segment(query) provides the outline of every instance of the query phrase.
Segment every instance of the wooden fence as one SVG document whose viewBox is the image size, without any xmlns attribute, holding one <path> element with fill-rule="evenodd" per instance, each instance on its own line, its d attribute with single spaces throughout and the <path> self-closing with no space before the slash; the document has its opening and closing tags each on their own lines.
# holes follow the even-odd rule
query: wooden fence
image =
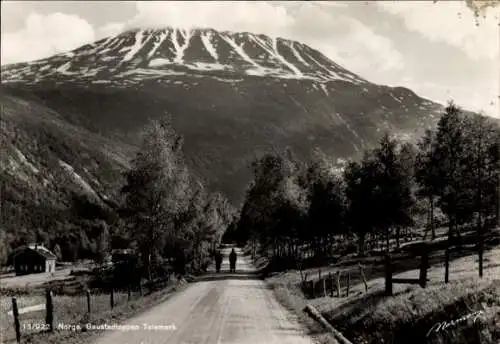
<svg viewBox="0 0 500 344">
<path fill-rule="evenodd" d="M 360 274 L 354 278 L 363 281 L 365 294 L 368 292 L 368 285 L 365 273 L 365 269 L 363 265 L 359 264 L 357 268 L 344 270 L 340 269 L 334 272 L 330 272 L 326 275 L 322 274 L 322 270 L 318 268 L 318 279 L 314 279 L 308 280 L 308 274 L 303 272 L 299 267 L 302 289 L 305 294 L 312 298 L 319 297 L 333 296 L 339 297 L 343 296 L 341 291 L 345 289 L 345 296 L 348 297 L 351 291 L 351 282 L 352 276 L 356 273 Z M 385 281 L 385 291 L 386 295 L 393 295 L 393 284 L 417 284 L 426 289 L 428 280 L 427 276 L 429 267 L 429 250 L 427 246 L 424 246 L 421 251 L 421 259 L 418 278 L 393 278 L 393 261 L 390 254 L 385 254 L 385 263 L 384 267 Z"/>
<path fill-rule="evenodd" d="M 12 297 L 12 311 L 7 313 L 8 315 L 12 314 L 15 333 L 17 342 L 21 343 L 21 337 L 20 314 L 41 311 L 45 311 L 45 323 L 41 330 L 45 330 L 49 332 L 54 332 L 54 295 L 52 290 L 46 288 L 45 297 L 45 303 L 19 309 L 17 297 Z M 87 289 L 85 293 L 86 299 L 86 313 L 90 315 L 94 308 L 92 305 L 92 295 L 91 291 Z M 117 291 L 112 287 L 109 292 L 109 309 L 113 309 L 116 305 L 115 292 Z M 132 299 L 132 287 L 130 284 L 127 289 L 126 299 L 129 303 Z M 169 284 L 172 282 L 172 276 L 169 276 L 168 279 L 162 279 L 155 282 L 162 285 L 166 282 Z M 144 295 L 143 287 L 140 283 L 138 290 L 140 297 Z M 157 289 L 152 286 L 148 289 L 152 292 Z M 99 308 L 102 312 L 102 307 L 98 307 Z"/>
<path fill-rule="evenodd" d="M 420 269 L 419 278 L 393 278 L 392 258 L 390 254 L 385 254 L 385 293 L 389 296 L 393 294 L 393 283 L 402 284 L 419 284 L 422 288 L 426 287 L 428 281 L 427 276 L 429 265 L 429 254 L 428 250 L 425 246 L 422 250 L 421 257 Z"/>
<path fill-rule="evenodd" d="M 316 282 L 314 279 L 308 280 L 308 273 L 303 274 L 302 270 L 300 270 L 301 278 L 301 283 L 303 291 L 311 297 L 314 298 L 319 296 L 328 297 L 326 296 L 334 297 L 334 295 L 341 297 L 341 291 L 345 286 L 345 296 L 349 297 L 351 288 L 351 276 L 355 270 L 359 271 L 364 286 L 365 292 L 368 292 L 368 285 L 364 271 L 364 267 L 359 264 L 357 269 L 340 270 L 340 269 L 333 273 L 323 274 L 321 268 L 318 271 L 318 279 Z"/>
</svg>

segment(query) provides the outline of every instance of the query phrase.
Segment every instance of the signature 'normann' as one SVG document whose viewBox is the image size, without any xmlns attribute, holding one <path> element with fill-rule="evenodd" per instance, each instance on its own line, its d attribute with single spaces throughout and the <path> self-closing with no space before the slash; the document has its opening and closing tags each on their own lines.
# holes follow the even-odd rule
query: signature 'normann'
<svg viewBox="0 0 500 344">
<path fill-rule="evenodd" d="M 435 324 L 429 331 L 426 336 L 427 338 L 432 333 L 437 333 L 450 327 L 455 327 L 461 323 L 466 322 L 468 319 L 473 318 L 473 323 L 477 323 L 476 322 L 479 317 L 484 312 L 481 310 L 471 313 L 470 313 L 460 318 L 450 321 L 446 321 L 439 323 Z"/>
</svg>

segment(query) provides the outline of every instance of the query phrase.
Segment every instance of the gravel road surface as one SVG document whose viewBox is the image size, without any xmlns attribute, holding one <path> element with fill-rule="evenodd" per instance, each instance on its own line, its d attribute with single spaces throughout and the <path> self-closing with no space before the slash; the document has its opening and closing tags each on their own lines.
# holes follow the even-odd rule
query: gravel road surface
<svg viewBox="0 0 500 344">
<path fill-rule="evenodd" d="M 283 308 L 274 297 L 272 290 L 268 289 L 263 281 L 257 278 L 247 258 L 237 248 L 238 258 L 236 266 L 236 273 L 229 273 L 228 253 L 230 249 L 223 249 L 224 257 L 221 274 L 211 270 L 197 282 L 192 284 L 184 291 L 174 295 L 165 302 L 134 318 L 116 325 L 123 326 L 118 330 L 108 330 L 97 340 L 96 344 L 223 344 L 310 344 L 314 343 L 290 312 Z M 125 330 L 126 326 L 136 328 L 132 330 Z"/>
</svg>

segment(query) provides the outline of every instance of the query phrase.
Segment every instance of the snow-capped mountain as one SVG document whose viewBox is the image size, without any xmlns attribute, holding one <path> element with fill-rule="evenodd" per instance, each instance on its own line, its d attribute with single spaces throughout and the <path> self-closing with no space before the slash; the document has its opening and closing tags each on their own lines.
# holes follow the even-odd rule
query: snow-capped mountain
<svg viewBox="0 0 500 344">
<path fill-rule="evenodd" d="M 3 71 L 4 82 L 26 81 L 33 82 L 48 79 L 88 81 L 95 83 L 115 83 L 122 86 L 129 85 L 124 80 L 135 82 L 147 79 L 156 79 L 171 75 L 195 74 L 209 72 L 219 72 L 236 75 L 266 76 L 287 79 L 306 79 L 319 82 L 339 80 L 361 84 L 367 81 L 343 68 L 327 58 L 319 52 L 299 42 L 248 33 L 219 32 L 209 29 L 183 29 L 168 28 L 160 30 L 131 30 L 119 35 L 109 37 L 81 47 L 73 51 L 30 63 L 15 65 Z"/>
<path fill-rule="evenodd" d="M 0 97 L 5 123 L 1 130 L 11 145 L 10 165 L 22 170 L 24 180 L 39 174 L 32 171 L 58 170 L 61 175 L 71 175 L 79 190 L 95 189 L 102 200 L 106 194 L 106 180 L 116 181 L 115 175 L 125 167 L 139 141 L 139 132 L 149 119 L 171 114 L 175 128 L 185 139 L 184 151 L 191 167 L 210 182 L 211 187 L 224 192 L 235 202 L 239 201 L 250 178 L 249 162 L 272 146 L 282 148 L 289 146 L 300 159 L 308 159 L 313 149 L 319 147 L 334 160 L 362 154 L 363 149 L 372 146 L 386 130 L 409 141 L 437 121 L 442 105 L 420 97 L 409 89 L 375 84 L 345 69 L 316 50 L 298 42 L 248 33 L 219 32 L 211 29 L 166 29 L 131 30 L 42 60 L 2 66 L 2 86 Z M 40 181 L 41 189 L 50 178 Z"/>
</svg>

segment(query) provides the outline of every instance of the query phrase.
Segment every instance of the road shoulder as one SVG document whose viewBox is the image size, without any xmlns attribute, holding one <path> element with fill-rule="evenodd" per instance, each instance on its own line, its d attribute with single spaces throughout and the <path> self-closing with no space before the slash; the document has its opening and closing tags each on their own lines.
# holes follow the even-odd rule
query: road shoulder
<svg viewBox="0 0 500 344">
<path fill-rule="evenodd" d="M 301 326 L 305 329 L 307 334 L 310 335 L 314 342 L 320 344 L 339 344 L 333 335 L 320 324 L 307 315 L 303 310 L 304 310 L 308 303 L 301 291 L 293 285 L 287 285 L 286 281 L 280 279 L 279 277 L 274 276 L 265 279 L 264 281 L 268 284 L 273 291 L 276 298 L 280 304 L 296 316 Z"/>
<path fill-rule="evenodd" d="M 331 333 L 319 323 L 307 315 L 304 311 L 305 307 L 309 304 L 300 288 L 286 279 L 284 274 L 274 274 L 270 276 L 261 276 L 264 282 L 272 291 L 278 302 L 295 316 L 300 324 L 315 343 L 322 344 L 339 344 L 332 333 Z M 253 262 L 251 258 L 247 259 L 258 269 L 264 269 L 266 259 L 262 257 L 257 257 Z"/>
</svg>

